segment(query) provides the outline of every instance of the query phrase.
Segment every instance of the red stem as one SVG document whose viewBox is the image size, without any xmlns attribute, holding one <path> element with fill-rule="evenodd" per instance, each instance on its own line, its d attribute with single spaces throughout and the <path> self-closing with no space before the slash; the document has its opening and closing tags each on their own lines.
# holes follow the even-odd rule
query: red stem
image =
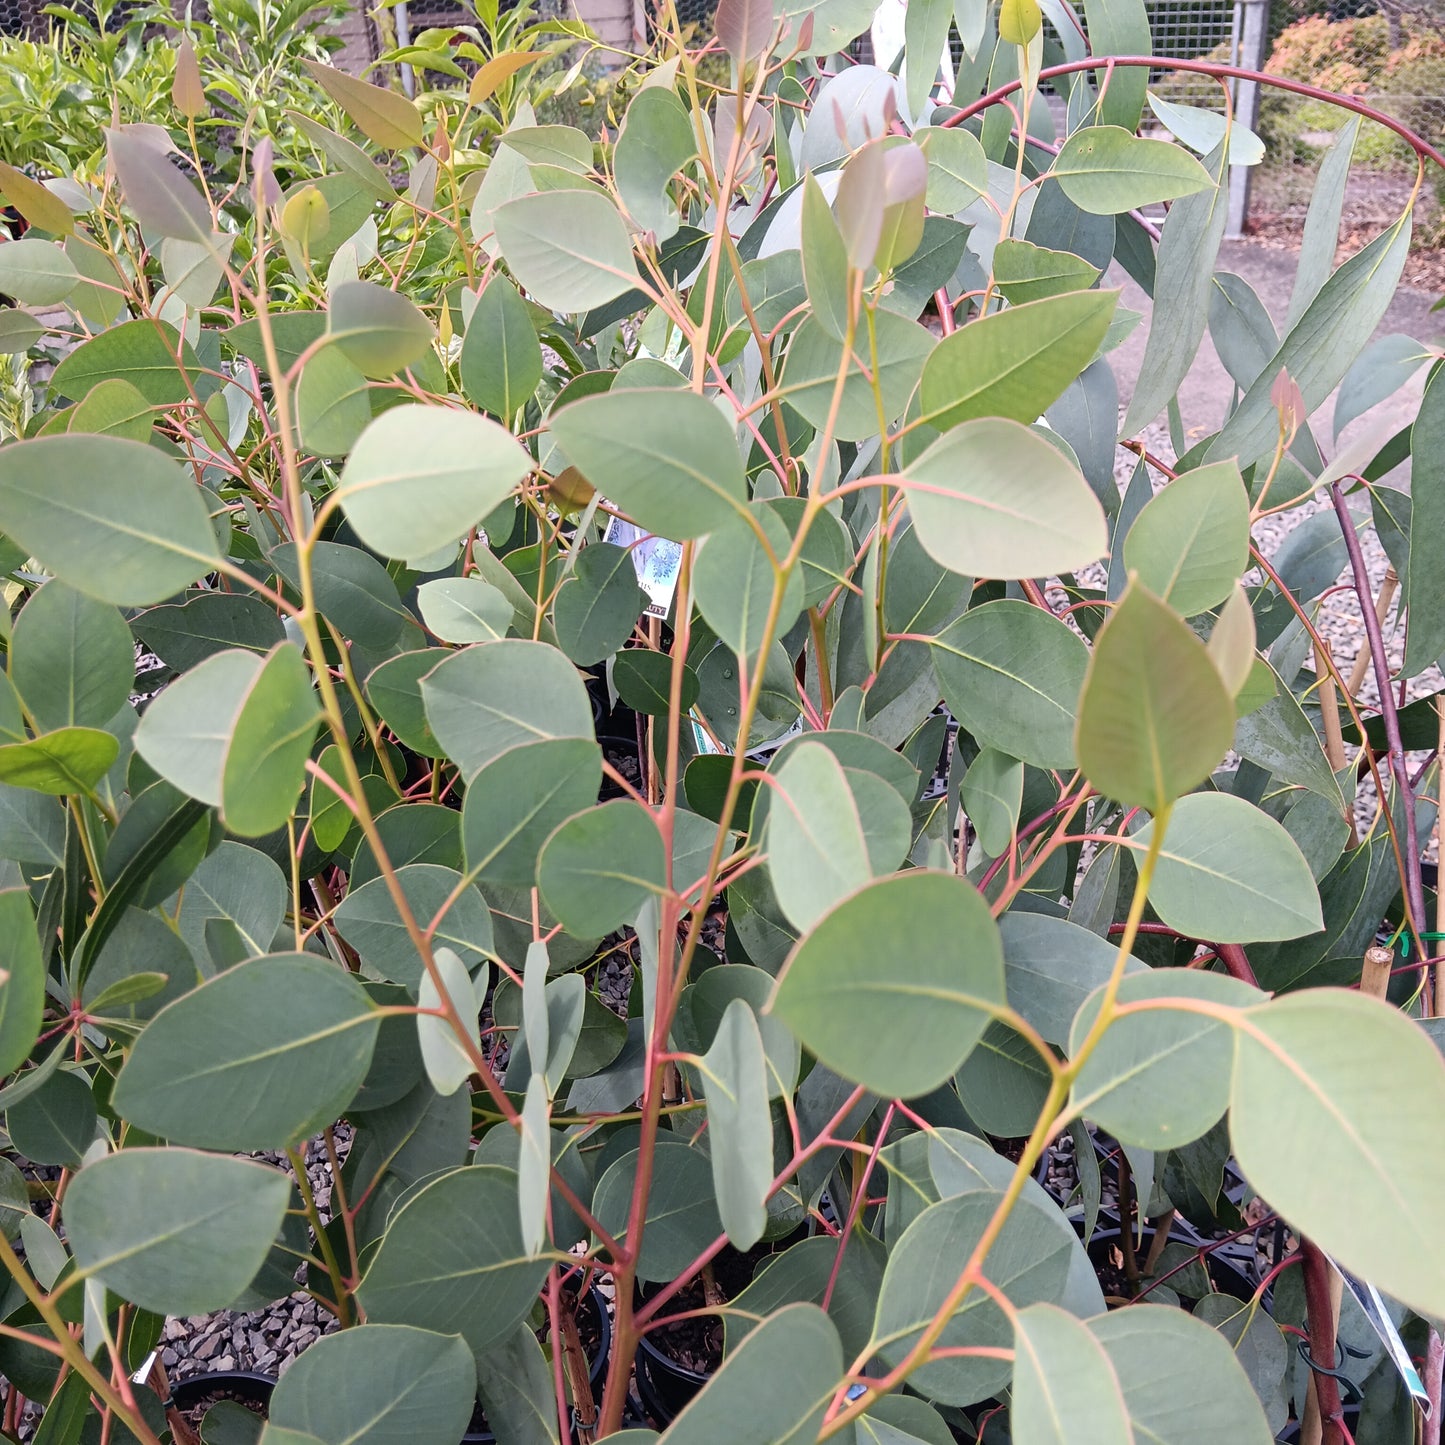
<svg viewBox="0 0 1445 1445">
<path fill-rule="evenodd" d="M 1423 956 L 1418 935 L 1425 930 L 1426 916 L 1415 810 L 1415 795 L 1407 769 L 1395 698 L 1392 693 L 1390 670 L 1380 625 L 1374 606 L 1369 574 L 1353 518 L 1338 481 L 1330 485 L 1330 496 L 1343 532 L 1380 698 L 1381 713 L 1387 741 L 1389 765 L 1405 807 L 1404 837 L 1405 888 L 1411 927 L 1416 934 L 1416 945 Z"/>
<path fill-rule="evenodd" d="M 1319 1248 L 1306 1238 L 1301 1241 L 1300 1251 L 1303 1263 L 1311 1361 L 1325 1371 L 1333 1371 L 1336 1359 L 1336 1329 L 1331 1306 L 1329 1279 L 1330 1265 Z M 1317 1369 L 1312 1374 L 1323 1427 L 1322 1445 L 1343 1445 L 1343 1411 L 1338 1379 Z"/>
<path fill-rule="evenodd" d="M 1035 79 L 1039 82 L 1065 75 L 1096 69 L 1120 67 L 1169 70 L 1208 75 L 1216 79 L 1233 78 L 1253 81 L 1331 104 L 1369 119 L 1400 136 L 1419 157 L 1427 157 L 1445 169 L 1445 156 L 1400 122 L 1358 99 L 1299 82 L 1243 67 L 1214 62 L 1153 56 L 1112 56 L 1104 58 L 1095 57 L 1043 68 Z M 956 126 L 1022 88 L 1022 82 L 1015 80 L 974 101 L 941 123 L 945 127 Z"/>
<path fill-rule="evenodd" d="M 1213 945 L 1216 955 L 1224 965 L 1230 976 L 1258 989 L 1259 984 L 1242 946 L 1235 944 L 1219 944 Z"/>
</svg>

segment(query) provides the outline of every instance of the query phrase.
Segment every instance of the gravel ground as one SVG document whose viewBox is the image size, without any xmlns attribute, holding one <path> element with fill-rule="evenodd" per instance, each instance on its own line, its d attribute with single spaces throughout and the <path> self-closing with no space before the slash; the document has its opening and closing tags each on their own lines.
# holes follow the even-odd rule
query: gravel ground
<svg viewBox="0 0 1445 1445">
<path fill-rule="evenodd" d="M 306 1347 L 338 1326 L 335 1317 L 302 1290 L 260 1309 L 243 1313 L 225 1312 L 168 1320 L 163 1330 L 160 1358 L 172 1382 L 211 1372 L 236 1370 L 278 1374 Z M 330 1220 L 331 1169 L 323 1139 L 310 1140 L 305 1153 L 307 1177 L 323 1220 Z M 339 1161 L 344 1162 L 352 1131 L 343 1123 L 334 1130 Z M 275 1165 L 291 1175 L 290 1161 L 283 1155 L 261 1153 L 250 1157 Z"/>
</svg>

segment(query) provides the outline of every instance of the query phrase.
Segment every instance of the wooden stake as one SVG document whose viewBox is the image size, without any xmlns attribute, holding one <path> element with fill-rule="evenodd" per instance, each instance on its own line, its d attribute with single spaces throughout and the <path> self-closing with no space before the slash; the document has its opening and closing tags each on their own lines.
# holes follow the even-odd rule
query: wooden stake
<svg viewBox="0 0 1445 1445">
<path fill-rule="evenodd" d="M 1398 577 L 1393 566 L 1387 566 L 1375 605 L 1376 619 L 1382 627 L 1398 585 Z M 1368 638 L 1362 645 L 1354 663 L 1349 680 L 1349 692 L 1352 697 L 1357 697 L 1371 661 Z"/>
<path fill-rule="evenodd" d="M 1315 664 L 1318 681 L 1318 695 L 1321 709 L 1326 751 L 1332 771 L 1338 772 L 1345 766 L 1347 761 L 1342 730 L 1339 719 L 1336 684 L 1326 643 L 1316 643 L 1314 648 Z"/>
</svg>

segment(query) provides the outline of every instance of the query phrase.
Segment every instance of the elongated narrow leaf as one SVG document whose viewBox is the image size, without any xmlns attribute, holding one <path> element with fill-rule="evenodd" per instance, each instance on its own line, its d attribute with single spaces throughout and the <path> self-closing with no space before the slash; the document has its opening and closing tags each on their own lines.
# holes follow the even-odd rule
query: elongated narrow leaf
<svg viewBox="0 0 1445 1445">
<path fill-rule="evenodd" d="M 1234 731 L 1235 707 L 1202 643 L 1176 614 L 1133 580 L 1100 632 L 1080 701 L 1076 738 L 1079 762 L 1090 782 L 1108 797 L 1157 813 L 1205 779 L 1227 753 Z"/>
<path fill-rule="evenodd" d="M 418 987 L 418 1007 L 424 1011 L 416 1015 L 417 1037 L 427 1076 L 438 1095 L 448 1097 L 455 1093 L 476 1070 L 471 1055 L 457 1036 L 450 1018 L 433 1012 L 449 1005 L 468 1028 L 468 1038 L 473 1047 L 480 1048 L 477 1026 L 478 1007 L 471 979 L 460 957 L 451 948 L 436 948 L 433 959 L 442 982 L 440 989 L 429 971 L 422 972 Z"/>
<path fill-rule="evenodd" d="M 147 605 L 165 600 L 211 570 L 220 557 L 207 508 L 188 471 L 153 448 L 131 441 L 95 436 L 64 436 L 13 443 L 0 452 L 0 530 L 78 590 L 121 606 Z"/>
<path fill-rule="evenodd" d="M 913 871 L 871 883 L 833 909 L 803 938 L 789 959 L 769 1007 L 829 1068 L 885 1097 L 909 1097 L 934 1089 L 956 1070 L 982 1035 L 993 1007 L 1004 1001 L 1003 956 L 997 928 L 982 897 L 965 881 L 945 874 Z M 879 971 L 872 940 L 884 935 L 896 940 L 896 965 Z"/>
<path fill-rule="evenodd" d="M 692 393 L 674 390 L 630 389 L 578 401 L 556 410 L 548 425 L 570 462 L 605 496 L 627 511 L 642 527 L 658 535 L 684 540 L 703 535 L 742 513 L 747 500 L 742 456 L 731 425 L 714 403 Z"/>
<path fill-rule="evenodd" d="M 382 555 L 403 559 L 423 558 L 456 541 L 499 505 L 533 465 L 523 447 L 494 422 L 471 413 L 453 409 L 408 405 L 390 409 L 368 426 L 353 448 L 337 492 L 361 541 Z"/>
<path fill-rule="evenodd" d="M 146 139 L 123 127 L 106 132 L 108 156 L 129 207 L 148 230 L 160 236 L 190 242 L 209 250 L 214 229 L 210 210 L 195 183 L 171 163 L 170 156 Z"/>
<path fill-rule="evenodd" d="M 1407 674 L 1424 669 L 1445 650 L 1445 576 L 1428 560 L 1429 538 L 1445 525 L 1445 380 L 1437 370 L 1428 383 L 1412 428 L 1409 564 L 1403 576 L 1404 601 L 1409 617 L 1404 663 Z"/>
<path fill-rule="evenodd" d="M 1360 116 L 1349 116 L 1328 148 L 1319 169 L 1304 226 L 1286 325 L 1291 328 L 1302 316 L 1328 279 L 1333 269 L 1349 173 L 1361 123 Z"/>
<path fill-rule="evenodd" d="M 743 999 L 734 999 L 727 1007 L 701 1067 L 704 1079 L 714 1188 L 723 1225 L 734 1248 L 748 1250 L 761 1238 L 768 1219 L 767 1200 L 773 1174 L 773 1139 L 768 1100 L 769 1090 L 763 1043 L 754 1012 Z"/>
<path fill-rule="evenodd" d="M 1154 297 L 1145 352 L 1122 428 L 1125 434 L 1137 433 L 1154 418 L 1177 392 L 1196 355 L 1207 322 L 1214 270 L 1227 219 L 1228 203 L 1225 166 L 1222 144 L 1205 161 L 1214 183 L 1174 203 L 1164 224 L 1156 258 Z"/>
<path fill-rule="evenodd" d="M 260 1268 L 280 1228 L 293 1185 L 282 1172 L 264 1165 L 186 1149 L 127 1149 L 86 1166 L 74 1176 L 67 1191 L 66 1230 L 79 1269 L 102 1280 L 116 1294 L 158 1314 L 191 1315 L 226 1308 L 246 1289 Z"/>
<path fill-rule="evenodd" d="M 541 347 L 527 307 L 516 289 L 503 277 L 495 276 L 480 295 L 466 331 L 458 364 L 463 387 L 471 401 L 509 422 L 535 392 L 544 372 Z"/>
<path fill-rule="evenodd" d="M 1087 565 L 1100 557 L 1108 544 L 1103 509 L 1079 470 L 1045 439 L 1018 422 L 991 418 L 967 421 L 949 431 L 910 464 L 899 481 L 908 496 L 918 538 L 932 558 L 958 575 L 1013 579 L 1048 576 Z"/>
<path fill-rule="evenodd" d="M 424 136 L 422 118 L 414 103 L 402 95 L 351 76 L 329 65 L 307 61 L 306 66 L 313 77 L 368 138 L 384 148 L 394 149 L 423 144 Z"/>
<path fill-rule="evenodd" d="M 1227 943 L 1296 938 L 1323 928 L 1318 891 L 1308 865 L 1295 842 L 1278 822 L 1242 799 L 1223 793 L 1205 793 L 1181 799 L 1173 811 L 1149 898 L 1163 919 L 1186 935 Z M 1148 830 L 1139 833 L 1137 842 L 1148 845 Z"/>
<path fill-rule="evenodd" d="M 350 1102 L 366 1075 L 380 1022 L 359 984 L 339 966 L 305 954 L 281 954 L 251 960 L 227 970 L 162 1011 L 140 1036 L 115 1086 L 114 1106 L 121 1115 L 151 1133 L 183 1143 L 223 1150 L 281 1149 L 331 1123 Z"/>
<path fill-rule="evenodd" d="M 88 793 L 108 771 L 120 751 L 118 739 L 111 733 L 98 729 L 79 727 L 65 727 L 45 733 L 26 742 L 0 746 L 0 782 L 57 796 Z"/>
<path fill-rule="evenodd" d="M 834 905 L 872 879 L 863 819 L 842 767 L 830 751 L 821 745 L 806 743 L 792 751 L 777 774 L 776 792 L 768 812 L 769 871 L 780 907 L 797 928 L 807 930 Z"/>
<path fill-rule="evenodd" d="M 1348 370 L 1378 325 L 1394 295 L 1409 248 L 1412 214 L 1408 212 L 1342 265 L 1323 286 L 1249 388 L 1244 399 L 1208 450 L 1209 459 L 1238 458 L 1243 466 L 1254 461 L 1276 444 L 1279 426 L 1278 411 L 1270 393 L 1279 372 L 1286 371 L 1299 387 L 1308 414 L 1321 405 Z"/>
<path fill-rule="evenodd" d="M 45 1003 L 45 970 L 28 892 L 21 888 L 0 889 L 0 969 L 4 976 L 0 983 L 0 1078 L 11 1074 L 25 1061 L 39 1036 Z"/>
<path fill-rule="evenodd" d="M 1359 993 L 1309 989 L 1251 1009 L 1239 1022 L 1231 1110 L 1231 1139 L 1248 1179 L 1282 1215 L 1346 1267 L 1417 1310 L 1436 1315 L 1445 1301 L 1445 1252 L 1425 1222 L 1433 1218 L 1445 1183 L 1445 1163 L 1438 1151 L 1418 1148 L 1420 1132 L 1445 1104 L 1445 1063 L 1422 1030 L 1395 1009 Z M 1349 1193 L 1325 1189 L 1322 1182 L 1343 1172 L 1353 1181 Z M 1361 1229 L 1362 1217 L 1379 1222 L 1379 1229 Z"/>
<path fill-rule="evenodd" d="M 1014 306 L 962 327 L 938 345 L 924 366 L 921 395 L 924 419 L 941 430 L 976 417 L 1003 417 L 1027 424 L 1039 418 L 1096 354 L 1113 317 L 1119 292 L 1082 290 Z"/>
<path fill-rule="evenodd" d="M 400 1325 L 370 1324 L 319 1339 L 291 1365 L 272 1395 L 267 1419 L 274 1425 L 306 1432 L 329 1445 L 454 1445 L 468 1425 L 475 1398 L 476 1372 L 471 1353 L 461 1338 Z"/>
</svg>

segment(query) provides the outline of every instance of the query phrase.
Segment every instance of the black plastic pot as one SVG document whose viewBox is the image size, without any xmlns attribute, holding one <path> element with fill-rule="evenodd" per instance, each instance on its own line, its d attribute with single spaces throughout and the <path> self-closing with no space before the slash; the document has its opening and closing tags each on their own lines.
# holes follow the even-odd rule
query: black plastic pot
<svg viewBox="0 0 1445 1445">
<path fill-rule="evenodd" d="M 670 1423 L 713 1376 L 686 1368 L 660 1348 L 652 1335 L 644 1335 L 639 1342 L 636 1358 L 635 1375 L 641 1404 L 657 1426 L 662 1427 Z M 717 1280 L 726 1299 L 734 1299 L 750 1284 L 763 1257 L 781 1252 L 808 1237 L 812 1233 L 811 1225 L 803 1225 L 784 1237 L 762 1243 L 741 1254 L 729 1247 L 713 1261 Z M 654 1290 L 639 1288 L 635 1297 L 638 1304 L 643 1303 Z"/>
<path fill-rule="evenodd" d="M 210 1393 L 224 1391 L 224 1396 L 258 1408 L 263 1415 L 268 1408 L 277 1380 L 275 1376 L 258 1372 L 240 1371 L 217 1371 L 194 1376 L 171 1384 L 171 1402 L 177 1409 L 188 1410 L 203 1402 Z"/>
<path fill-rule="evenodd" d="M 1203 1263 L 1216 1292 L 1246 1301 L 1253 1297 L 1254 1287 L 1245 1273 L 1231 1260 L 1212 1252 L 1205 1255 Z M 1086 1248 L 1091 1261 L 1097 1266 L 1107 1257 L 1107 1252 L 1119 1244 L 1122 1230 L 1116 1227 L 1097 1229 Z M 1187 1231 L 1176 1225 L 1170 1232 L 1169 1241 L 1196 1248 L 1208 1243 L 1191 1231 Z M 1140 1239 L 1136 1235 L 1136 1254 L 1141 1265 L 1146 1258 L 1155 1235 L 1155 1229 L 1146 1226 Z M 1182 1293 L 1166 1278 L 1161 1285 Z M 1181 1295 L 1182 1298 L 1195 1299 L 1193 1295 Z M 1144 1295 L 1146 1302 L 1152 1297 Z"/>
<path fill-rule="evenodd" d="M 596 1353 L 589 1363 L 589 1379 L 594 1398 L 600 1403 L 600 1386 L 605 1377 L 612 1343 L 612 1326 L 607 1298 L 593 1285 L 584 1297 L 580 1309 L 589 1306 L 595 1311 L 599 1326 L 599 1341 Z M 490 1430 L 469 1430 L 462 1437 L 463 1445 L 495 1445 L 496 1437 Z"/>
<path fill-rule="evenodd" d="M 673 1360 L 644 1336 L 639 1343 L 635 1367 L 636 1382 L 644 1409 L 657 1425 L 664 1426 L 671 1423 L 681 1411 L 712 1377 L 690 1370 Z"/>
</svg>

